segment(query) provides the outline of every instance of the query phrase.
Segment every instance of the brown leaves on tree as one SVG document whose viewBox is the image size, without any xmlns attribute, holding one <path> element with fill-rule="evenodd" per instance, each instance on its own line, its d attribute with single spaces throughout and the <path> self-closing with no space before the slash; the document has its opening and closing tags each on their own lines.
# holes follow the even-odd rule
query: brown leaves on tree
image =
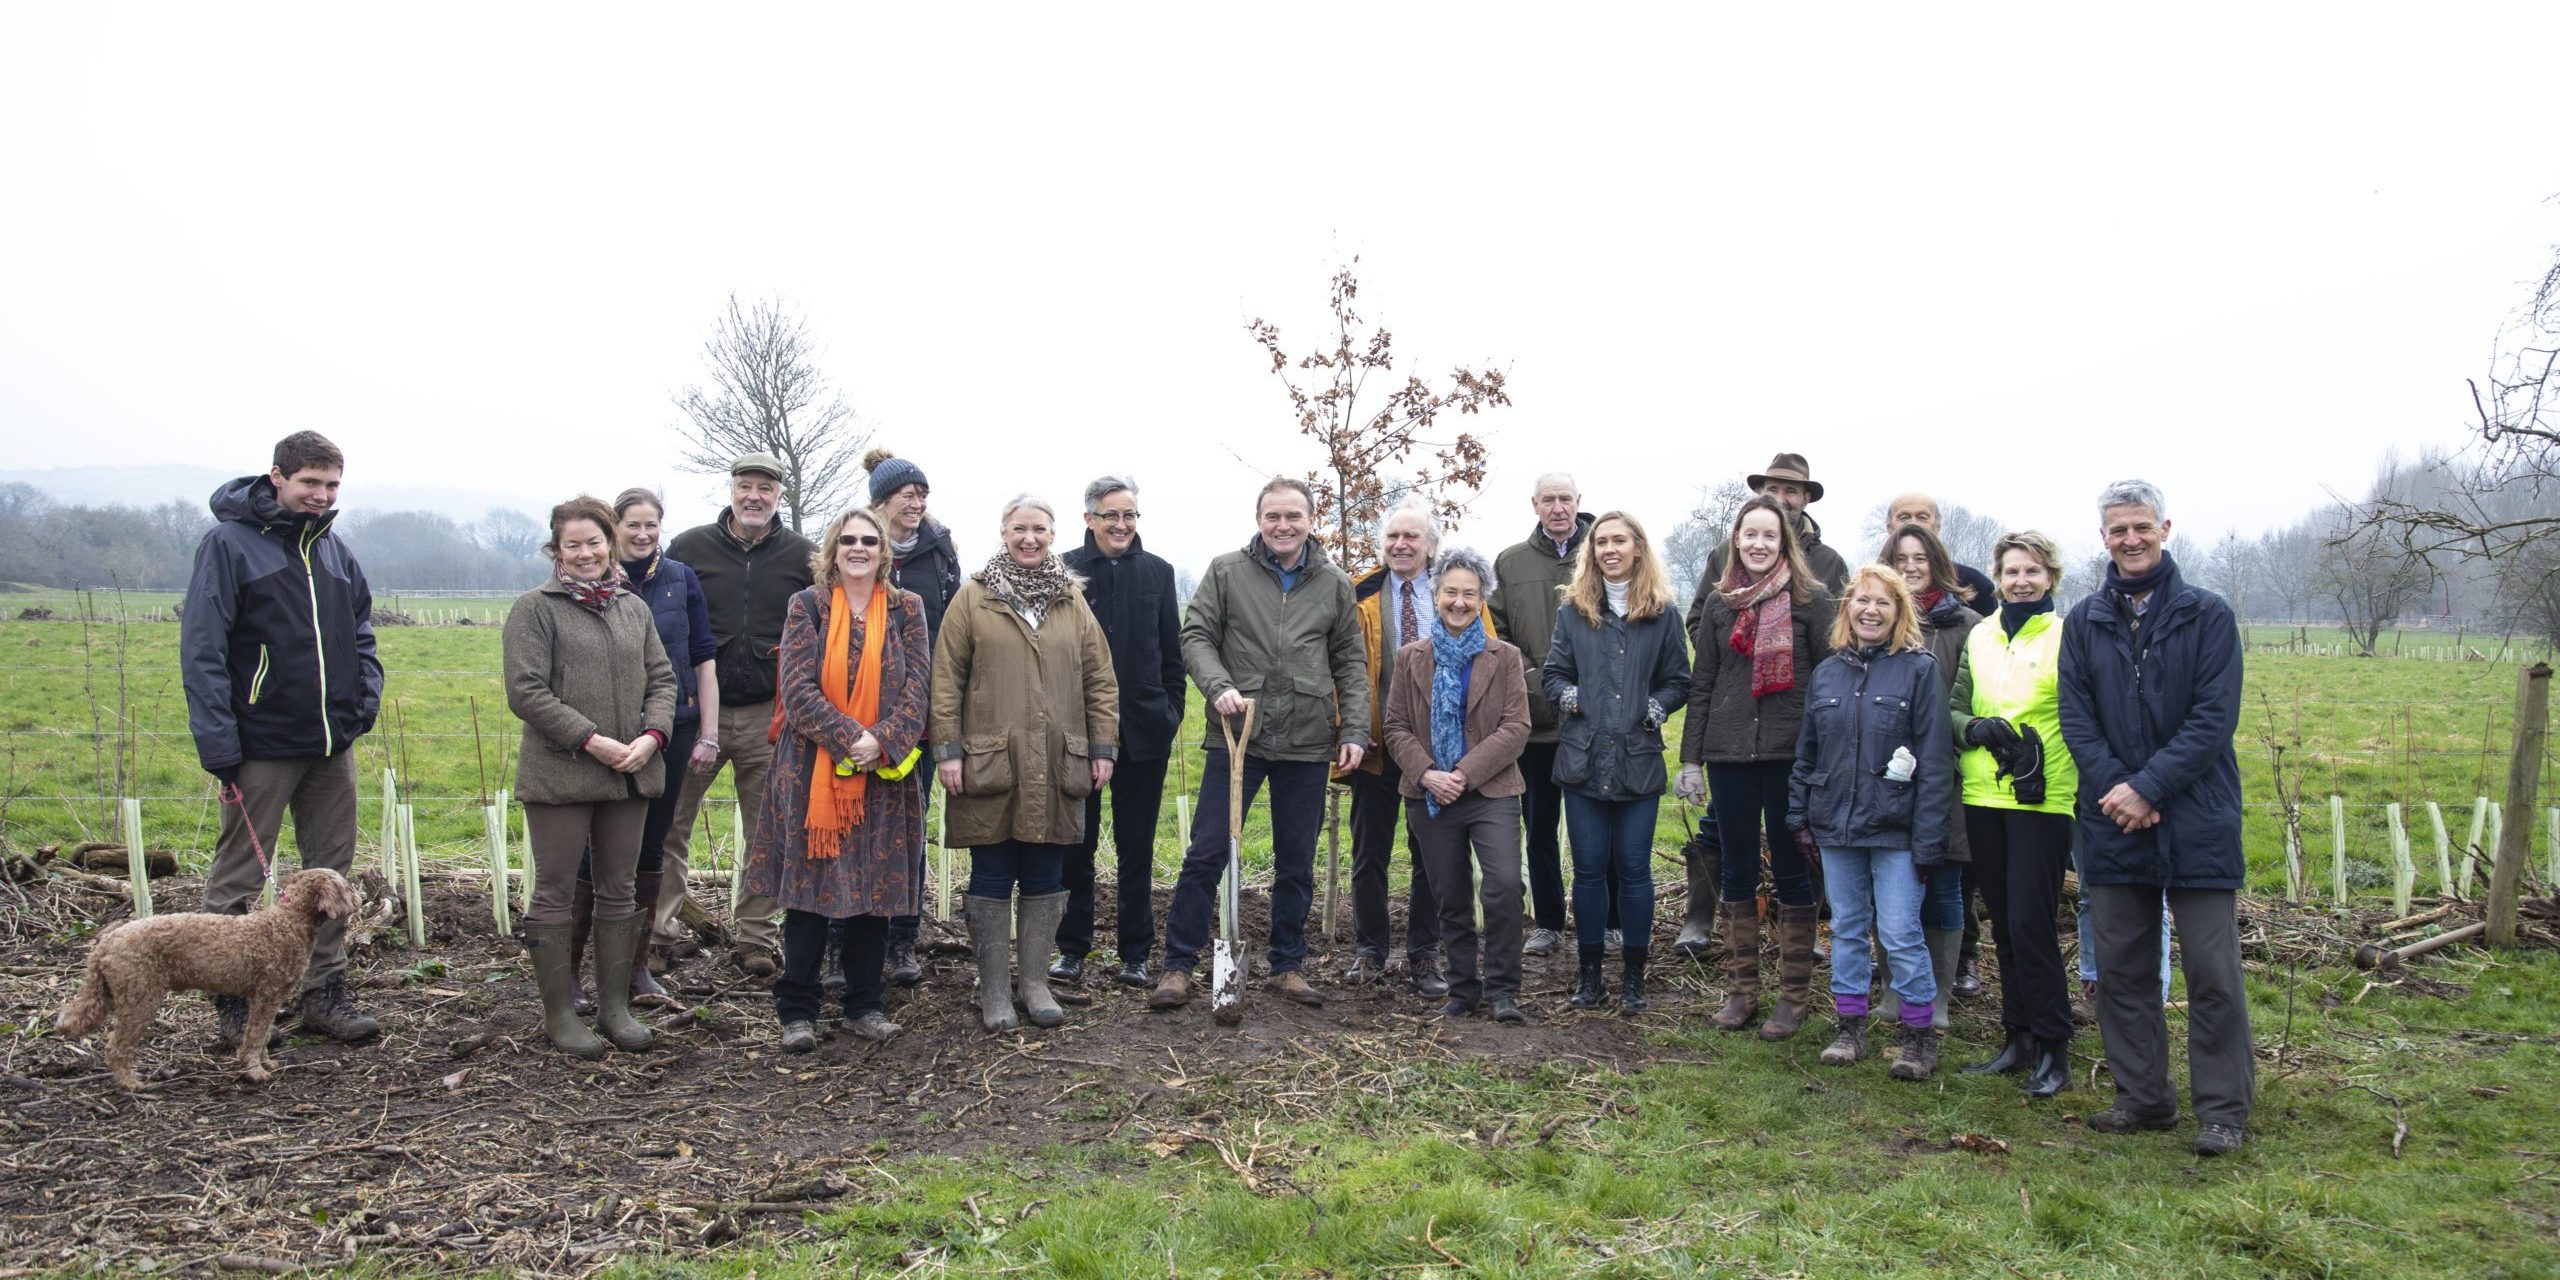
<svg viewBox="0 0 2560 1280">
<path fill-rule="evenodd" d="M 1487 452 L 1479 439 L 1463 430 L 1442 438 L 1439 432 L 1441 414 L 1469 415 L 1510 404 L 1503 369 L 1454 367 L 1443 390 L 1408 372 L 1397 384 L 1391 331 L 1379 327 L 1362 334 L 1362 319 L 1352 307 L 1359 290 L 1356 257 L 1333 275 L 1328 300 L 1335 330 L 1327 346 L 1294 358 L 1284 349 L 1278 327 L 1257 317 L 1246 329 L 1270 356 L 1271 372 L 1282 381 L 1301 432 L 1325 450 L 1325 463 L 1305 476 L 1315 492 L 1317 526 L 1328 529 L 1338 561 L 1356 576 L 1375 566 L 1379 557 L 1377 526 L 1390 503 L 1411 495 L 1430 500 L 1443 527 L 1459 519 L 1483 482 Z M 1394 389 L 1364 403 L 1373 377 Z"/>
</svg>

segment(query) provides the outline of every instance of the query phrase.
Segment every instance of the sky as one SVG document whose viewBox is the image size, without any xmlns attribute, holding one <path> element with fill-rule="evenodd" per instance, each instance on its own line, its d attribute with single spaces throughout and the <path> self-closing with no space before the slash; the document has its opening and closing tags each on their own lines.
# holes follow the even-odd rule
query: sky
<svg viewBox="0 0 2560 1280">
<path fill-rule="evenodd" d="M 1810 456 L 1832 542 L 1861 557 L 1867 508 L 1916 487 L 2094 552 L 2096 489 L 2127 474 L 2162 484 L 2184 540 L 2269 528 L 2367 483 L 2383 453 L 2459 444 L 2494 338 L 2560 246 L 2560 148 L 2549 145 L 2550 63 L 2560 6 L 1755 6 L 672 6 L 0 6 L 0 433 L 13 468 L 153 461 L 258 470 L 276 437 L 321 429 L 349 454 L 345 505 L 362 507 L 368 480 L 514 494 L 527 503 L 662 485 L 678 525 L 716 509 L 721 480 L 680 470 L 673 393 L 702 377 L 699 347 L 728 295 L 777 296 L 803 315 L 864 426 L 923 467 L 966 560 L 992 554 L 1003 499 L 1028 489 L 1071 509 L 1095 474 L 1134 473 L 1149 547 L 1191 569 L 1245 542 L 1260 474 L 1315 464 L 1247 323 L 1268 318 L 1295 351 L 1319 336 L 1329 274 L 1357 254 L 1363 314 L 1393 331 L 1401 367 L 1439 383 L 1456 363 L 1505 369 L 1515 406 L 1464 421 L 1491 450 L 1487 488 L 1451 540 L 1494 548 L 1525 536 L 1536 475 L 1575 472 L 1591 509 L 1624 508 L 1665 534 L 1704 484 L 1758 470 L 1781 448 Z"/>
</svg>

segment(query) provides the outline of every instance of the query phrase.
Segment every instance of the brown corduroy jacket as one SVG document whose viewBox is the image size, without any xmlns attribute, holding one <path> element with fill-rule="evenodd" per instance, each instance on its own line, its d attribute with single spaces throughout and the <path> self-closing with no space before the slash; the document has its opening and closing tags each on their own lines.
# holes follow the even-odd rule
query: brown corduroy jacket
<svg viewBox="0 0 2560 1280">
<path fill-rule="evenodd" d="M 1470 793 L 1493 797 L 1518 796 L 1527 789 L 1517 761 L 1530 735 L 1529 701 L 1522 654 L 1515 645 L 1493 638 L 1471 666 L 1465 706 L 1465 752 L 1456 770 L 1468 780 Z M 1402 772 L 1400 791 L 1407 799 L 1423 799 L 1422 772 L 1434 768 L 1430 740 L 1430 699 L 1435 659 L 1429 639 L 1398 649 L 1385 719 L 1385 742 Z"/>
</svg>

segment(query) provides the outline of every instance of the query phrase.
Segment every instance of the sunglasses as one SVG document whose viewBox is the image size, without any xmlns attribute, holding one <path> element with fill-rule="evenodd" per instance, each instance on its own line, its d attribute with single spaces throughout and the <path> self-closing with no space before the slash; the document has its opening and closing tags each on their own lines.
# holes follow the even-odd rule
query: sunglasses
<svg viewBox="0 0 2560 1280">
<path fill-rule="evenodd" d="M 838 536 L 837 545 L 841 548 L 861 547 L 866 548 L 875 548 L 883 542 L 879 535 L 860 535 L 846 534 Z"/>
</svg>

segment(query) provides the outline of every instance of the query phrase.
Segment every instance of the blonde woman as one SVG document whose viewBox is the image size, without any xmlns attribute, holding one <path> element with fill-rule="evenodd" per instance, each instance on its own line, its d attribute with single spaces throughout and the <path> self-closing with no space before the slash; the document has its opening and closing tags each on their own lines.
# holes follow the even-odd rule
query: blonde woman
<svg viewBox="0 0 2560 1280">
<path fill-rule="evenodd" d="M 1965 747 L 1959 759 L 1968 842 L 1991 915 L 2000 979 L 2004 1047 L 1993 1059 L 1964 1068 L 1965 1073 L 2023 1074 L 2022 1093 L 2044 1099 L 2067 1087 L 2073 1022 L 2056 922 L 2063 873 L 2069 864 L 2077 770 L 2061 739 L 2059 678 L 2065 625 L 2051 598 L 2063 571 L 2059 552 L 2049 537 L 2028 531 L 2006 534 L 1994 544 L 1994 577 L 2000 600 L 1997 616 L 1972 629 L 1949 691 L 1950 727 Z"/>
<path fill-rule="evenodd" d="M 906 779 L 925 733 L 930 655 L 921 600 L 885 580 L 889 556 L 883 523 L 865 510 L 840 513 L 826 528 L 810 561 L 813 584 L 790 597 L 779 657 L 779 694 L 783 715 L 764 802 L 771 819 L 755 828 L 746 867 L 746 893 L 767 895 L 782 908 L 783 967 L 772 986 L 783 1050 L 800 1054 L 817 1048 L 825 954 L 835 950 L 845 979 L 842 1027 L 864 1042 L 883 1043 L 903 1031 L 884 1014 L 885 967 L 891 918 L 914 914 L 921 904 L 921 877 L 909 851 L 922 837 L 924 794 Z"/>
<path fill-rule="evenodd" d="M 1573 915 L 1579 954 L 1579 981 L 1570 1002 L 1577 1009 L 1598 1008 L 1608 997 L 1603 983 L 1604 931 L 1611 910 L 1609 868 L 1616 868 L 1616 909 L 1623 931 L 1621 1013 L 1632 1017 L 1646 1008 L 1644 981 L 1653 913 L 1651 846 L 1658 803 L 1667 783 L 1661 726 L 1687 700 L 1691 671 L 1680 617 L 1673 609 L 1663 570 L 1640 523 L 1624 512 L 1610 512 L 1591 525 L 1557 614 L 1552 642 L 1542 670 L 1543 692 L 1561 712 L 1553 779 L 1561 789 L 1573 862 Z"/>
<path fill-rule="evenodd" d="M 1900 1043 L 1891 1073 L 1896 1079 L 1926 1080 L 1935 1069 L 1939 1049 L 1933 1018 L 1938 993 L 1920 919 L 1924 888 L 1944 864 L 1954 800 L 1952 731 L 1942 709 L 1945 683 L 1924 640 L 1914 602 L 1901 576 L 1881 565 L 1861 565 L 1853 574 L 1831 635 L 1833 653 L 1813 672 L 1789 787 L 1788 824 L 1797 847 L 1819 857 L 1832 914 L 1832 996 L 1839 1027 L 1821 1061 L 1846 1066 L 1866 1057 L 1872 937 L 1881 940 L 1900 1007 Z"/>
<path fill-rule="evenodd" d="M 1119 690 L 1104 630 L 1086 602 L 1078 579 L 1053 551 L 1055 515 L 1046 501 L 1026 493 L 1006 502 L 999 528 L 1002 551 L 959 586 L 935 642 L 929 733 L 936 771 L 947 796 L 947 838 L 971 851 L 971 875 L 964 911 L 979 969 L 979 1017 L 988 1031 L 1015 1030 L 1017 997 L 1034 1026 L 1057 1027 L 1065 1015 L 1047 982 L 1048 962 L 1069 897 L 1062 876 L 1066 855 L 1084 836 L 1088 797 L 1112 779 L 1119 737 Z"/>
</svg>

